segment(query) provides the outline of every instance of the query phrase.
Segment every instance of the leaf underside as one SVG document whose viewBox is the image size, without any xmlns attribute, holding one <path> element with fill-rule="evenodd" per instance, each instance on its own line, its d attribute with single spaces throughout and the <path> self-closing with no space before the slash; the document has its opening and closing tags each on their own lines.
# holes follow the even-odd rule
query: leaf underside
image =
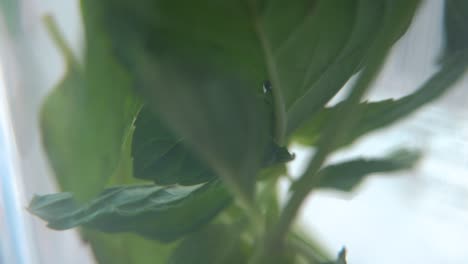
<svg viewBox="0 0 468 264">
<path fill-rule="evenodd" d="M 127 186 L 117 187 L 107 189 L 89 203 L 82 205 L 78 205 L 70 193 L 63 193 L 40 196 L 35 196 L 30 205 L 29 210 L 47 222 L 49 227 L 58 230 L 64 230 L 79 226 L 83 226 L 109 233 L 124 232 L 132 232 L 148 238 L 168 242 L 176 239 L 195 230 L 212 219 L 221 210 L 229 203 L 230 197 L 228 193 L 217 180 L 201 186 L 183 187 L 179 186 L 165 187 L 150 185 Z"/>
<path fill-rule="evenodd" d="M 329 165 L 320 170 L 318 174 L 322 174 L 320 183 L 318 187 L 319 188 L 333 189 L 346 192 L 352 191 L 358 184 L 362 182 L 364 178 L 370 174 L 375 173 L 394 172 L 409 169 L 414 166 L 420 157 L 420 153 L 406 150 L 400 150 L 394 152 L 383 158 L 363 159 L 365 158 L 356 159 L 335 164 Z"/>
<path fill-rule="evenodd" d="M 387 126 L 399 120 L 407 117 L 414 112 L 429 103 L 444 95 L 457 80 L 466 72 L 468 63 L 468 49 L 463 51 L 458 52 L 454 55 L 446 59 L 441 69 L 422 85 L 418 90 L 411 94 L 396 100 L 391 99 L 375 102 L 364 102 L 356 106 L 356 111 L 359 116 L 358 122 L 352 128 L 341 141 L 336 144 L 337 147 L 342 147 L 350 144 L 360 137 L 370 132 Z M 344 101 L 332 107 L 325 108 L 310 117 L 308 121 L 293 134 L 292 140 L 304 145 L 315 145 L 321 137 L 321 133 L 331 118 L 341 111 L 344 105 Z"/>
</svg>

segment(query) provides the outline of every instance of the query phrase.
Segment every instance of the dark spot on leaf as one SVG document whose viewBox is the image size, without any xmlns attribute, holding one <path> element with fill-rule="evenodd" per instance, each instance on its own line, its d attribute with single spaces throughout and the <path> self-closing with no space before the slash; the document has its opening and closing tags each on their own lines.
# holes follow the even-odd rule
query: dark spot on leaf
<svg viewBox="0 0 468 264">
<path fill-rule="evenodd" d="M 270 81 L 269 80 L 265 80 L 263 83 L 263 93 L 270 93 L 272 89 L 272 85 Z"/>
</svg>

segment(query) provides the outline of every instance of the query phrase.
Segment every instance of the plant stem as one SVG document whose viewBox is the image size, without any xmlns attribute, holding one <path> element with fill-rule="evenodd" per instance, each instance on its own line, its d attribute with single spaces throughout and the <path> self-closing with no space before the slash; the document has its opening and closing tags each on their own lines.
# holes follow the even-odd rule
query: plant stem
<svg viewBox="0 0 468 264">
<path fill-rule="evenodd" d="M 256 232 L 256 236 L 259 237 L 263 234 L 265 228 L 265 224 L 262 216 L 259 209 L 255 205 L 254 201 L 250 199 L 248 194 L 246 194 L 244 190 L 235 182 L 231 180 L 233 178 L 227 176 L 222 178 L 225 184 L 239 204 L 240 206 L 245 212 L 249 220 L 254 227 L 254 229 Z M 225 175 L 224 173 L 220 175 Z"/>
<path fill-rule="evenodd" d="M 371 82 L 380 68 L 380 63 L 375 65 L 369 64 L 368 68 L 362 74 L 348 98 L 342 112 L 338 111 L 331 120 L 342 120 L 342 122 L 330 122 L 324 132 L 324 137 L 319 141 L 316 155 L 314 156 L 305 172 L 290 188 L 294 191 L 283 212 L 276 229 L 273 241 L 281 241 L 289 229 L 299 210 L 303 201 L 313 189 L 317 187 L 321 179 L 321 175 L 317 173 L 325 161 L 329 153 L 332 152 L 345 133 L 351 129 L 354 123 L 359 118 L 354 106 L 359 103 L 360 99 L 369 87 Z"/>
<path fill-rule="evenodd" d="M 317 187 L 323 175 L 317 173 L 328 156 L 334 149 L 359 118 L 358 109 L 355 107 L 369 88 L 377 74 L 380 70 L 391 47 L 401 34 L 407 28 L 419 1 L 415 0 L 408 3 L 403 1 L 397 3 L 404 5 L 399 8 L 393 6 L 389 6 L 383 19 L 384 23 L 382 29 L 371 46 L 367 56 L 365 66 L 347 99 L 345 101 L 342 110 L 335 113 L 327 124 L 317 145 L 317 151 L 304 174 L 290 187 L 293 192 L 286 206 L 275 229 L 270 233 L 265 235 L 260 250 L 253 258 L 253 263 L 263 263 L 269 252 L 274 252 L 283 248 L 283 243 L 288 232 L 304 200 L 312 190 Z"/>
<path fill-rule="evenodd" d="M 61 33 L 57 24 L 53 17 L 50 15 L 46 15 L 43 19 L 46 28 L 54 43 L 65 58 L 66 62 L 67 63 L 69 67 L 77 67 L 79 64 L 70 48 L 67 44 L 65 39 Z"/>
</svg>

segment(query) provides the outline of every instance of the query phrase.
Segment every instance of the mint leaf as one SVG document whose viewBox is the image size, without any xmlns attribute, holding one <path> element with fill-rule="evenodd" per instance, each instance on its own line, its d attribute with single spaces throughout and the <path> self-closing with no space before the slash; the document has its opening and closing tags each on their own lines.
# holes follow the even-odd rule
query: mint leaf
<svg viewBox="0 0 468 264">
<path fill-rule="evenodd" d="M 177 248 L 173 251 L 168 263 L 171 264 L 232 264 L 247 263 L 248 259 L 245 250 L 243 247 L 240 233 L 236 230 L 232 230 L 233 226 L 229 227 L 218 224 L 216 225 L 211 225 L 197 232 L 192 234 L 183 240 Z"/>
<path fill-rule="evenodd" d="M 132 89 L 130 77 L 114 58 L 106 35 L 96 20 L 95 11 L 82 5 L 84 27 L 85 49 L 83 63 L 79 64 L 61 38 L 57 29 L 52 26 L 54 37 L 66 60 L 67 71 L 63 79 L 45 100 L 41 110 L 41 135 L 44 147 L 60 189 L 74 193 L 74 197 L 81 202 L 87 201 L 101 190 L 109 182 L 126 184 L 131 177 L 131 161 L 128 143 L 131 143 L 132 123 L 139 106 Z M 168 255 L 166 246 L 162 246 L 142 238 L 125 234 L 117 234 L 110 236 L 94 230 L 82 230 L 81 237 L 90 244 L 98 262 L 118 264 L 136 263 L 147 264 L 165 261 Z M 60 210 L 65 209 L 67 205 L 65 204 Z"/>
<path fill-rule="evenodd" d="M 186 140 L 180 136 L 176 136 L 173 132 L 169 130 L 164 122 L 154 113 L 147 107 L 143 107 L 139 113 L 135 123 L 135 132 L 133 136 L 132 152 L 133 160 L 134 176 L 141 179 L 152 180 L 157 184 L 162 185 L 178 184 L 185 185 L 191 185 L 206 182 L 215 177 L 215 173 L 204 161 L 197 157 L 193 150 L 186 146 Z M 293 157 L 286 148 L 280 147 L 272 141 L 271 141 L 263 154 L 262 168 L 290 161 Z"/>
<path fill-rule="evenodd" d="M 331 1 L 320 1 L 324 10 L 316 9 L 319 18 L 310 22 L 317 30 L 316 34 L 307 34 L 308 38 L 321 40 L 320 45 L 304 46 L 310 49 L 306 54 L 314 54 L 309 57 L 304 56 L 302 52 L 297 52 L 296 57 L 303 56 L 304 61 L 307 57 L 312 66 L 307 68 L 314 70 L 307 75 L 312 77 L 307 82 L 303 82 L 303 94 L 295 99 L 294 103 L 288 108 L 288 123 L 287 134 L 291 135 L 306 120 L 318 111 L 342 88 L 349 78 L 365 65 L 366 60 L 379 32 L 383 26 L 385 14 L 389 9 L 384 1 L 363 0 L 365 1 L 346 1 L 347 6 L 353 4 L 353 7 L 348 6 L 344 19 L 334 13 L 335 6 L 342 6 L 342 2 L 338 3 Z M 339 39 L 327 38 L 336 32 L 322 30 L 323 25 L 330 23 L 339 29 L 338 32 L 345 32 L 346 36 Z M 327 49 L 328 45 L 340 47 L 332 52 Z M 296 36 L 296 42 L 300 43 L 303 39 Z M 292 46 L 290 53 L 294 53 L 296 48 Z"/>
<path fill-rule="evenodd" d="M 329 165 L 320 170 L 319 173 L 322 174 L 319 188 L 329 188 L 347 192 L 352 191 L 353 188 L 363 181 L 364 178 L 370 174 L 374 173 L 393 172 L 411 168 L 418 160 L 420 156 L 420 153 L 404 150 L 398 150 L 384 158 L 363 159 L 365 158 L 356 159 L 340 163 Z"/>
<path fill-rule="evenodd" d="M 109 43 L 105 34 L 91 19 L 86 19 L 86 51 L 83 65 L 79 65 L 60 38 L 58 31 L 49 17 L 49 25 L 65 57 L 68 69 L 64 78 L 52 91 L 47 97 L 41 110 L 40 115 L 41 136 L 47 156 L 62 190 L 73 192 L 78 201 L 85 201 L 100 191 L 118 167 L 122 157 L 121 153 L 139 104 L 130 85 L 130 78 L 123 68 L 116 62 L 110 51 Z"/>
<path fill-rule="evenodd" d="M 163 185 L 168 185 L 178 183 L 184 185 L 191 185 L 206 182 L 215 177 L 214 172 L 201 160 L 195 155 L 191 149 L 185 146 L 183 138 L 174 134 L 166 126 L 148 107 L 144 107 L 140 112 L 135 123 L 136 128 L 133 138 L 132 150 L 134 174 L 135 177 L 148 180 L 154 180 L 156 184 Z"/>
<path fill-rule="evenodd" d="M 377 102 L 365 102 L 357 105 L 356 111 L 360 116 L 358 121 L 353 127 L 336 145 L 338 147 L 346 146 L 361 136 L 374 130 L 382 128 L 408 116 L 425 105 L 444 95 L 458 79 L 462 77 L 467 68 L 468 52 L 460 52 L 444 62 L 443 67 L 427 81 L 414 93 L 396 100 L 390 99 Z M 293 140 L 304 145 L 315 145 L 322 136 L 323 129 L 329 121 L 332 116 L 336 116 L 336 112 L 340 112 L 346 103 L 342 102 L 333 107 L 324 108 L 319 112 L 311 117 L 307 122 L 294 133 Z"/>
<path fill-rule="evenodd" d="M 82 226 L 109 233 L 132 232 L 148 238 L 166 242 L 172 241 L 195 230 L 208 222 L 230 202 L 230 196 L 217 180 L 200 186 L 183 187 L 179 186 L 164 187 L 153 185 L 142 185 L 108 188 L 88 203 L 83 205 L 78 205 L 71 193 L 61 193 L 34 197 L 29 207 L 31 212 L 48 222 L 48 227 L 58 230 L 63 230 Z"/>
<path fill-rule="evenodd" d="M 248 193 L 253 193 L 253 177 L 261 166 L 261 157 L 271 135 L 281 147 L 285 140 L 287 122 L 294 129 L 309 115 L 322 107 L 358 69 L 381 23 L 383 6 L 379 1 L 321 1 L 314 5 L 309 1 L 296 1 L 284 7 L 277 1 L 247 2 L 222 2 L 208 0 L 180 5 L 171 1 L 148 1 L 140 0 L 131 4 L 124 1 L 103 1 L 91 3 L 100 12 L 101 20 L 112 37 L 112 42 L 116 52 L 132 74 L 140 92 L 152 108 L 176 135 L 183 137 L 189 147 L 219 175 L 228 182 L 240 186 Z M 263 80 L 271 80 L 274 105 L 274 131 L 269 131 L 270 125 L 262 102 L 252 95 L 261 87 Z M 323 24 L 329 25 L 330 30 L 322 31 Z M 283 21 L 279 27 L 276 32 L 278 21 Z"/>
</svg>

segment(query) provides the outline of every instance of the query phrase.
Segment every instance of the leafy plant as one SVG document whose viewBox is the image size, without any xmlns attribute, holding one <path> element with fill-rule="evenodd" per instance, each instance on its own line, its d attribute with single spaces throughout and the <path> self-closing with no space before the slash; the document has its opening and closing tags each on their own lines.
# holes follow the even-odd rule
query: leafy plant
<svg viewBox="0 0 468 264">
<path fill-rule="evenodd" d="M 60 230 L 83 226 L 83 238 L 90 241 L 99 263 L 346 263 L 344 249 L 334 262 L 312 239 L 291 224 L 308 193 L 320 188 L 331 188 L 348 193 L 367 175 L 377 172 L 389 172 L 411 168 L 419 158 L 419 152 L 401 150 L 380 158 L 358 158 L 338 164 L 326 164 L 327 157 L 334 151 L 348 145 L 367 133 L 390 125 L 444 94 L 466 72 L 468 60 L 467 40 L 458 33 L 467 29 L 454 16 L 467 18 L 467 9 L 446 8 L 446 49 L 438 71 L 414 93 L 397 100 L 392 99 L 376 102 L 361 102 L 362 98 L 379 72 L 392 46 L 407 30 L 419 4 L 418 0 L 299 0 L 286 3 L 278 0 L 224 1 L 206 0 L 181 3 L 167 0 L 101 1 L 81 0 L 86 42 L 83 60 L 77 60 L 64 42 L 51 18 L 45 20 L 65 58 L 68 70 L 63 80 L 47 98 L 41 112 L 42 137 L 47 154 L 63 193 L 35 196 L 28 209 L 47 222 L 50 228 Z M 286 206 L 280 207 L 277 195 L 277 181 L 287 175 L 285 163 L 295 158 L 286 148 L 293 142 L 314 147 L 316 151 L 302 176 L 292 182 Z M 357 76 L 351 91 L 345 100 L 333 106 L 326 105 L 353 76 Z M 463 1 L 447 0 L 447 5 L 451 7 Z"/>
</svg>

